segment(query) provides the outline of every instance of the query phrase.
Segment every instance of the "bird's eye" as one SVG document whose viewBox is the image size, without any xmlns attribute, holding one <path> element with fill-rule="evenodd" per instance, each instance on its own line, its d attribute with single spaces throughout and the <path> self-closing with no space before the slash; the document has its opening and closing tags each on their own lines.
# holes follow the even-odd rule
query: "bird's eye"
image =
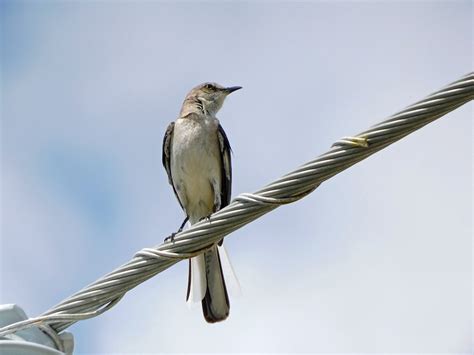
<svg viewBox="0 0 474 355">
<path fill-rule="evenodd" d="M 205 88 L 211 90 L 213 89 L 213 85 L 211 84 L 207 84 L 206 83 Z"/>
</svg>

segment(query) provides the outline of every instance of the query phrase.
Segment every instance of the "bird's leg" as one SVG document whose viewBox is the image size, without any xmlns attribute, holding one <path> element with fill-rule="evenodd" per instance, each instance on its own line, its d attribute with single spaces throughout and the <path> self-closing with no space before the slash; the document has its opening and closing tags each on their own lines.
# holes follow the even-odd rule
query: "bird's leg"
<svg viewBox="0 0 474 355">
<path fill-rule="evenodd" d="M 178 233 L 182 231 L 185 225 L 188 221 L 189 220 L 189 216 L 185 216 L 187 217 L 185 218 L 177 232 Z"/>
<path fill-rule="evenodd" d="M 172 243 L 174 240 L 174 238 L 176 234 L 180 233 L 183 229 L 186 223 L 188 222 L 189 218 L 187 215 L 186 217 L 181 225 L 177 231 L 173 233 L 169 236 L 164 239 L 165 242 L 171 241 Z"/>
</svg>

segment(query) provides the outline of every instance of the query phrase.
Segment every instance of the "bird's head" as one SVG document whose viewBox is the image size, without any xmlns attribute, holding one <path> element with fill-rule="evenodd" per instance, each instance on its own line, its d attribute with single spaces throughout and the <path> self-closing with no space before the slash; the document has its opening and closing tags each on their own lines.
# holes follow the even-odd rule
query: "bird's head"
<svg viewBox="0 0 474 355">
<path fill-rule="evenodd" d="M 187 95 L 183 105 L 183 109 L 188 105 L 195 105 L 200 106 L 204 112 L 213 116 L 218 112 L 222 105 L 226 97 L 231 93 L 242 88 L 240 86 L 224 87 L 218 84 L 214 83 L 203 83 L 192 89 Z"/>
</svg>

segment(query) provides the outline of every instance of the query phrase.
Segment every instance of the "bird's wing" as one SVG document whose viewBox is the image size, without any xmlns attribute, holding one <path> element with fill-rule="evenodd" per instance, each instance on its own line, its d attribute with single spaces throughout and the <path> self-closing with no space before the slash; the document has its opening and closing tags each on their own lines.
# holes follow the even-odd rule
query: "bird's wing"
<svg viewBox="0 0 474 355">
<path fill-rule="evenodd" d="M 219 123 L 218 130 L 218 138 L 220 149 L 222 162 L 221 167 L 222 184 L 221 189 L 221 204 L 220 209 L 226 206 L 230 203 L 231 197 L 232 172 L 231 161 L 231 149 L 229 141 L 224 130 Z"/>
<path fill-rule="evenodd" d="M 171 168 L 171 148 L 173 136 L 174 126 L 175 122 L 171 122 L 168 126 L 163 140 L 162 153 L 162 162 L 165 169 L 167 173 L 169 182 L 172 187 L 175 194 L 182 208 L 184 209 L 174 186 L 172 177 Z"/>
</svg>

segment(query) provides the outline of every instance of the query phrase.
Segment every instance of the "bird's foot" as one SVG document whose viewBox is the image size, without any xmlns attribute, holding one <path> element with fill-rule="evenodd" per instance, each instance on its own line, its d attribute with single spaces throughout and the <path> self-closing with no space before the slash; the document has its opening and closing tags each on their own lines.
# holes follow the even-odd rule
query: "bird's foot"
<svg viewBox="0 0 474 355">
<path fill-rule="evenodd" d="M 179 231 L 177 232 L 171 233 L 171 235 L 165 238 L 164 241 L 165 242 L 174 242 L 174 237 L 177 236 L 175 235 L 181 231 Z"/>
<path fill-rule="evenodd" d="M 181 225 L 177 231 L 177 232 L 172 233 L 172 234 L 164 239 L 164 242 L 172 242 L 174 241 L 174 237 L 179 233 L 182 232 L 183 229 L 185 225 L 188 221 L 188 217 L 186 217 Z"/>
</svg>

